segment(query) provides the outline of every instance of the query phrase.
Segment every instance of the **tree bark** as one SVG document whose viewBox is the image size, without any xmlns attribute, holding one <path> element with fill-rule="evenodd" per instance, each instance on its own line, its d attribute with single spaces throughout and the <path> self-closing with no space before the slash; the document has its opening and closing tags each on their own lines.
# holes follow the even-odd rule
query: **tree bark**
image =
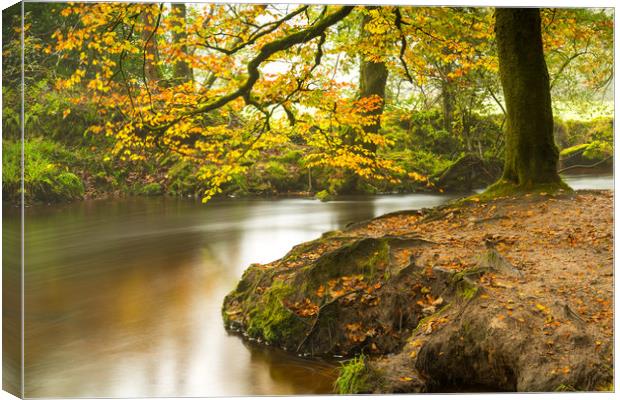
<svg viewBox="0 0 620 400">
<path fill-rule="evenodd" d="M 376 96 L 380 97 L 381 100 L 378 108 L 363 114 L 365 116 L 374 116 L 373 123 L 363 127 L 364 133 L 377 134 L 381 127 L 381 118 L 385 104 L 385 98 L 388 73 L 386 63 L 382 61 L 378 62 L 370 61 L 365 59 L 365 55 L 361 53 L 359 88 L 358 98 L 361 99 Z M 360 177 L 356 174 L 352 172 L 346 172 L 343 184 L 338 189 L 338 193 L 354 193 L 359 192 Z M 370 20 L 370 15 L 364 15 L 361 25 L 360 32 L 360 37 L 365 38 L 369 35 L 365 28 Z M 360 139 L 353 129 L 349 129 L 346 135 L 346 140 L 351 144 L 359 143 Z M 364 148 L 374 154 L 377 149 L 375 144 L 366 142 L 361 143 Z M 370 6 L 366 9 L 377 9 L 377 6 Z"/>
<path fill-rule="evenodd" d="M 381 101 L 380 106 L 376 109 L 369 112 L 365 115 L 371 115 L 377 117 L 374 123 L 365 127 L 364 131 L 368 133 L 378 133 L 381 126 L 380 120 L 384 109 L 385 101 L 385 95 L 388 73 L 386 63 L 382 61 L 378 62 L 370 61 L 366 60 L 362 54 L 360 66 L 359 99 L 375 96 L 380 97 Z M 365 28 L 370 20 L 370 15 L 365 15 L 362 21 L 361 30 L 361 35 L 363 38 L 369 36 Z M 367 9 L 374 9 L 378 8 L 376 5 Z"/>
<path fill-rule="evenodd" d="M 501 80 L 506 105 L 507 119 L 505 157 L 503 180 L 522 187 L 561 182 L 557 169 L 559 154 L 554 142 L 553 131 L 553 120 L 548 72 L 544 57 L 541 32 L 541 22 L 539 10 L 532 8 L 497 8 L 495 12 L 496 22 L 495 27 Z"/>
<path fill-rule="evenodd" d="M 173 30 L 173 40 L 175 44 L 182 43 L 180 49 L 182 54 L 188 54 L 186 23 L 187 17 L 187 9 L 185 3 L 172 3 L 171 7 L 172 13 L 179 21 L 175 21 L 175 27 L 179 27 L 179 31 Z M 190 65 L 186 61 L 180 60 L 175 63 L 173 69 L 173 75 L 176 85 L 193 81 L 193 71 Z"/>
<path fill-rule="evenodd" d="M 444 81 L 441 86 L 442 92 L 442 110 L 443 114 L 444 130 L 449 133 L 452 133 L 452 129 L 454 106 L 454 96 L 450 82 Z"/>
<path fill-rule="evenodd" d="M 144 74 L 146 79 L 150 81 L 160 81 L 162 78 L 162 74 L 159 65 L 160 57 L 157 42 L 157 31 L 158 27 L 156 22 L 158 19 L 158 15 L 149 10 L 144 11 L 140 17 L 144 27 L 141 34 L 146 58 L 144 61 Z"/>
</svg>

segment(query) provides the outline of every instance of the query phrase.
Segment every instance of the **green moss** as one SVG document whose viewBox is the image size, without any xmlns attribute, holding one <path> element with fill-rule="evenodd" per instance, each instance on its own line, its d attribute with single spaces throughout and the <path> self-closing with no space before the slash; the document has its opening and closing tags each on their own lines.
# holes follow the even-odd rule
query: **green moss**
<svg viewBox="0 0 620 400">
<path fill-rule="evenodd" d="M 472 268 L 469 268 L 462 271 L 456 273 L 451 277 L 451 281 L 456 284 L 457 283 L 461 281 L 465 278 L 470 276 L 479 275 L 480 275 L 488 271 L 488 268 L 485 268 L 476 267 Z"/>
<path fill-rule="evenodd" d="M 500 180 L 486 189 L 483 193 L 463 199 L 464 202 L 473 201 L 488 201 L 503 197 L 516 196 L 522 195 L 528 193 L 535 193 L 556 194 L 563 191 L 567 192 L 571 192 L 572 190 L 566 183 L 561 180 L 554 183 L 550 183 L 527 185 L 516 185 L 505 180 Z"/>
<path fill-rule="evenodd" d="M 329 231 L 325 232 L 322 234 L 320 239 L 326 239 L 336 237 L 342 235 L 342 231 L 340 230 L 332 230 L 334 231 Z"/>
<path fill-rule="evenodd" d="M 339 394 L 356 394 L 368 392 L 370 388 L 369 381 L 370 375 L 364 355 L 361 355 L 343 363 L 339 370 L 339 375 L 335 383 L 335 391 Z"/>
<path fill-rule="evenodd" d="M 282 281 L 274 281 L 271 287 L 264 292 L 258 299 L 254 306 L 248 313 L 249 318 L 247 332 L 251 337 L 261 337 L 271 343 L 278 343 L 287 342 L 291 340 L 300 340 L 303 336 L 305 326 L 301 320 L 290 310 L 285 307 L 283 301 L 290 296 L 297 292 L 296 288 L 288 285 Z"/>
<path fill-rule="evenodd" d="M 323 202 L 325 202 L 329 201 L 333 199 L 333 195 L 327 190 L 324 190 L 320 191 L 315 194 L 315 198 Z"/>
<path fill-rule="evenodd" d="M 380 266 L 387 265 L 389 258 L 389 245 L 386 239 L 365 238 L 342 245 L 337 249 L 320 257 L 315 264 L 309 265 L 304 274 L 299 274 L 298 279 L 313 285 L 317 285 L 325 282 L 330 279 L 353 274 L 361 274 L 371 278 L 380 270 Z"/>
<path fill-rule="evenodd" d="M 419 321 L 416 327 L 413 331 L 412 334 L 414 334 L 418 333 L 421 328 L 429 322 L 439 316 L 451 307 L 452 305 L 451 303 L 447 303 L 440 309 L 436 312 L 421 319 Z"/>
<path fill-rule="evenodd" d="M 554 390 L 554 392 L 574 392 L 578 391 L 577 389 L 570 385 L 560 384 Z"/>
<path fill-rule="evenodd" d="M 139 192 L 141 195 L 150 196 L 155 196 L 163 194 L 163 190 L 162 185 L 156 182 L 152 182 L 152 183 L 147 184 L 140 188 Z"/>
<path fill-rule="evenodd" d="M 474 284 L 469 283 L 467 280 L 462 280 L 457 286 L 457 295 L 467 300 L 471 299 L 476 295 L 478 291 L 478 287 Z"/>
<path fill-rule="evenodd" d="M 383 264 L 387 264 L 389 260 L 389 245 L 386 240 L 382 240 L 377 248 L 368 258 L 364 266 L 363 265 L 363 270 L 370 276 L 374 275 L 377 270 L 377 266 Z"/>
<path fill-rule="evenodd" d="M 587 144 L 581 144 L 577 145 L 567 148 L 563 149 L 560 153 L 560 157 L 565 158 L 585 149 L 588 148 L 589 144 L 585 143 Z"/>
<path fill-rule="evenodd" d="M 608 157 L 613 155 L 613 145 L 608 142 L 603 141 L 595 140 L 587 146 L 586 150 L 582 153 L 584 158 L 590 161 L 597 161 L 602 160 Z"/>
<path fill-rule="evenodd" d="M 479 288 L 474 282 L 467 278 L 471 276 L 477 276 L 481 275 L 489 270 L 488 268 L 484 267 L 476 267 L 472 268 L 466 269 L 457 273 L 452 276 L 451 281 L 455 287 L 457 296 L 458 296 L 466 300 L 472 299 L 478 292 Z"/>
</svg>

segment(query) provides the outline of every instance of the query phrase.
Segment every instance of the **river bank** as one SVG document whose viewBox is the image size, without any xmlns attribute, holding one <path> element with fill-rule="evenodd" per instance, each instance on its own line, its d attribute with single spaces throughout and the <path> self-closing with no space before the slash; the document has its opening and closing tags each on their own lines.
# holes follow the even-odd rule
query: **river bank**
<svg viewBox="0 0 620 400">
<path fill-rule="evenodd" d="M 203 198 L 205 185 L 197 180 L 191 165 L 172 159 L 161 159 L 131 162 L 112 159 L 96 152 L 96 147 L 71 146 L 47 139 L 35 138 L 25 142 L 24 200 L 26 206 L 62 204 L 86 200 L 119 199 L 135 196 L 150 197 Z M 327 172 L 303 170 L 298 164 L 302 153 L 298 150 L 292 150 L 254 165 L 252 174 L 245 176 L 237 176 L 223 187 L 223 192 L 216 198 L 272 199 L 283 198 L 318 199 L 322 201 L 339 200 L 361 195 L 396 195 L 422 193 L 440 195 L 445 192 L 454 195 L 467 195 L 495 181 L 501 173 L 501 161 L 484 161 L 474 156 L 466 156 L 441 164 L 441 169 L 427 169 L 428 178 L 405 178 L 399 183 L 385 184 L 381 187 L 363 184 L 355 194 L 339 194 L 330 189 Z M 3 200 L 6 204 L 19 205 L 21 201 L 21 145 L 19 141 L 3 140 Z M 601 169 L 576 168 L 569 167 L 572 174 L 564 177 L 569 184 L 573 180 L 579 181 L 584 177 L 611 176 L 610 162 Z"/>
<path fill-rule="evenodd" d="M 465 390 L 472 388 L 499 391 L 609 390 L 612 386 L 613 312 L 613 193 L 608 191 L 582 191 L 552 195 L 541 193 L 483 203 L 473 202 L 424 210 L 390 214 L 323 235 L 321 239 L 299 245 L 278 261 L 250 266 L 236 288 L 224 301 L 223 316 L 228 328 L 257 340 L 301 354 L 358 356 L 343 367 L 336 385 L 340 393 L 380 393 Z"/>
<path fill-rule="evenodd" d="M 362 180 L 351 186 L 350 173 L 345 168 L 309 167 L 304 156 L 310 151 L 306 144 L 288 143 L 263 154 L 245 165 L 242 171 L 234 174 L 222 187 L 221 197 L 315 197 L 327 201 L 344 194 L 442 193 L 447 192 L 465 194 L 496 181 L 502 171 L 501 151 L 493 151 L 489 148 L 465 149 L 457 139 L 443 130 L 440 113 L 433 112 L 427 115 L 411 116 L 407 125 L 387 130 L 395 145 L 385 150 L 383 156 L 394 161 L 403 170 L 391 180 Z M 75 125 L 74 136 L 61 139 L 58 132 L 40 137 L 33 135 L 24 142 L 25 166 L 24 176 L 25 200 L 27 205 L 65 203 L 78 200 L 147 196 L 202 197 L 208 184 L 198 178 L 201 174 L 197 166 L 172 154 L 157 154 L 145 159 L 111 155 L 113 144 L 108 137 L 77 134 L 80 129 Z M 556 141 L 562 150 L 558 169 L 567 173 L 583 173 L 610 174 L 613 169 L 613 121 L 608 118 L 599 118 L 591 121 L 556 121 Z M 16 137 L 3 139 L 3 200 L 17 205 L 20 200 L 22 142 Z M 498 118 L 489 116 L 485 120 L 489 130 L 485 130 L 483 136 L 496 137 L 501 131 Z M 415 132 L 415 139 L 412 143 L 411 132 Z"/>
</svg>

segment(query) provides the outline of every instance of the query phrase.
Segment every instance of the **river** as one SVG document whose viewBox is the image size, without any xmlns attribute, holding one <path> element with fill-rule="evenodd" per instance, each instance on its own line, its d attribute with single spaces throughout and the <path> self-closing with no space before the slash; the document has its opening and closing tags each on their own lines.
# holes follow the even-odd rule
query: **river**
<svg viewBox="0 0 620 400">
<path fill-rule="evenodd" d="M 296 244 L 319 237 L 323 232 L 344 227 L 347 223 L 366 219 L 396 210 L 437 206 L 451 199 L 448 195 L 412 194 L 348 198 L 327 203 L 306 199 L 246 200 L 239 199 L 212 201 L 206 207 L 191 199 L 147 198 L 79 202 L 65 205 L 30 207 L 26 209 L 25 241 L 25 336 L 24 340 L 26 397 L 132 397 L 306 394 L 330 393 L 336 373 L 337 362 L 298 358 L 280 351 L 249 344 L 224 330 L 220 313 L 222 299 L 235 285 L 244 270 L 250 263 L 271 261 L 280 257 Z M 568 183 L 576 189 L 613 189 L 613 177 L 576 176 L 567 178 Z M 3 207 L 4 230 L 18 229 L 18 215 L 15 209 Z"/>
</svg>

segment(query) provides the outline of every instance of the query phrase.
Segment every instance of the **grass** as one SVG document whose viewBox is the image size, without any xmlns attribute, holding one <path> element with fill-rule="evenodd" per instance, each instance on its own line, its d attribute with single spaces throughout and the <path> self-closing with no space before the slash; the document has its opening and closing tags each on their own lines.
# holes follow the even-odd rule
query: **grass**
<svg viewBox="0 0 620 400">
<path fill-rule="evenodd" d="M 364 356 L 363 354 L 343 363 L 340 368 L 339 375 L 334 385 L 335 391 L 339 394 L 354 394 L 363 393 L 369 390 L 369 381 L 368 383 L 369 373 Z"/>
<path fill-rule="evenodd" d="M 55 142 L 41 138 L 37 139 L 26 140 L 24 144 L 25 165 L 24 176 L 24 198 L 27 203 L 36 202 L 50 202 L 67 201 L 81 198 L 84 192 L 84 187 L 80 178 L 65 166 L 76 161 L 76 157 L 72 152 Z M 4 141 L 3 142 L 3 198 L 9 201 L 18 202 L 21 192 L 21 141 Z"/>
</svg>

